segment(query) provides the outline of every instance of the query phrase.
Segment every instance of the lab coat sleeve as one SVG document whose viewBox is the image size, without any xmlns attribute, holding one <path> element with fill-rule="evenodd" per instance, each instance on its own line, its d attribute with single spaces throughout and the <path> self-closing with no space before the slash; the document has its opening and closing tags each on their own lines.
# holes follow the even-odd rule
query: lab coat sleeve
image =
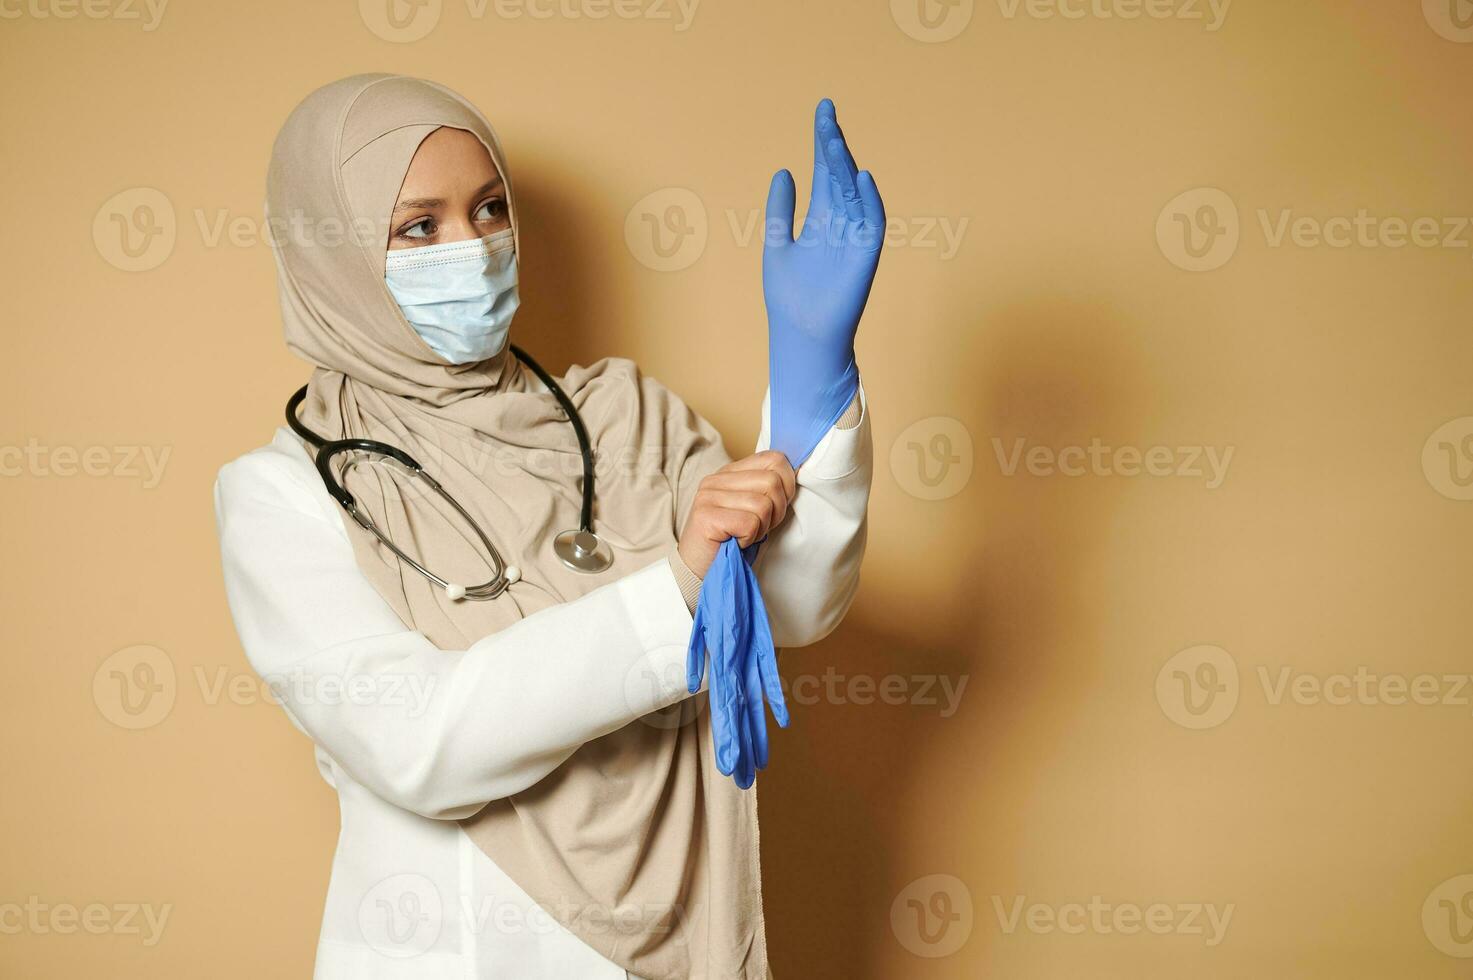
<svg viewBox="0 0 1473 980">
<path fill-rule="evenodd" d="M 797 472 L 797 489 L 786 520 L 764 542 L 754 566 L 769 615 L 775 645 L 783 648 L 813 644 L 831 633 L 848 611 L 857 590 L 867 531 L 867 508 L 872 476 L 872 440 L 865 393 L 862 384 L 856 394 L 861 412 L 858 424 L 850 428 L 832 427 Z M 770 396 L 764 399 L 762 427 L 757 448 L 759 452 L 770 446 Z"/>
<path fill-rule="evenodd" d="M 404 624 L 361 574 L 345 531 L 310 467 L 273 446 L 247 455 L 221 469 L 214 493 L 228 599 L 247 658 L 277 694 L 290 718 L 351 777 L 398 807 L 432 818 L 460 820 L 488 803 L 526 789 L 554 770 L 581 745 L 685 698 L 685 652 L 692 621 L 667 561 L 661 560 L 571 602 L 548 608 L 458 651 L 443 651 Z"/>
</svg>

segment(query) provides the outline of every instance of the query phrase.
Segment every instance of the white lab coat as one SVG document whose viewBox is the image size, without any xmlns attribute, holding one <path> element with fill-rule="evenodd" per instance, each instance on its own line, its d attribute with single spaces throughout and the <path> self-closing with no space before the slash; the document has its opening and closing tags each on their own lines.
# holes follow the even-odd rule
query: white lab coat
<svg viewBox="0 0 1473 980">
<path fill-rule="evenodd" d="M 692 619 L 667 560 L 631 571 L 579 599 L 543 610 L 460 651 L 441 651 L 403 623 L 360 573 L 337 503 L 327 494 L 301 441 L 285 428 L 268 444 L 222 467 L 215 491 L 225 581 L 231 609 L 249 662 L 276 690 L 291 721 L 314 740 L 318 770 L 339 795 L 341 828 L 325 904 L 314 975 L 319 980 L 514 978 L 518 980 L 625 980 L 626 973 L 565 930 L 463 835 L 455 819 L 536 784 L 582 744 L 686 698 L 685 660 Z M 794 647 L 818 641 L 842 619 L 857 586 L 872 465 L 869 419 L 861 390 L 861 421 L 855 428 L 829 431 L 802 469 L 789 517 L 764 547 L 757 568 L 777 644 Z M 760 446 L 767 445 L 766 405 Z"/>
</svg>

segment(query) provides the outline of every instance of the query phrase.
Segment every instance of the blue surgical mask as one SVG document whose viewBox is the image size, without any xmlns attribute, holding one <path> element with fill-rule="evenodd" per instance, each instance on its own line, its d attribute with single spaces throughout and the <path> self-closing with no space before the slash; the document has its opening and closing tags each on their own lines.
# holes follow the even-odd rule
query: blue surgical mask
<svg viewBox="0 0 1473 980">
<path fill-rule="evenodd" d="M 409 323 L 431 349 L 451 364 L 468 364 L 493 357 L 505 347 L 510 324 L 519 305 L 517 263 L 511 229 L 478 239 L 387 252 L 384 280 Z"/>
</svg>

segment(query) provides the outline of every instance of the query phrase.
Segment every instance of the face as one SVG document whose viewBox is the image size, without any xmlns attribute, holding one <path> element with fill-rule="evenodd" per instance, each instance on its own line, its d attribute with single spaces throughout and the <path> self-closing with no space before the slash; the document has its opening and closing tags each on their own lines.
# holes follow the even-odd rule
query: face
<svg viewBox="0 0 1473 980">
<path fill-rule="evenodd" d="M 388 247 L 391 251 L 481 238 L 512 227 L 502 179 L 486 148 L 475 135 L 463 130 L 443 127 L 433 132 L 421 143 L 409 167 L 393 210 Z"/>
</svg>

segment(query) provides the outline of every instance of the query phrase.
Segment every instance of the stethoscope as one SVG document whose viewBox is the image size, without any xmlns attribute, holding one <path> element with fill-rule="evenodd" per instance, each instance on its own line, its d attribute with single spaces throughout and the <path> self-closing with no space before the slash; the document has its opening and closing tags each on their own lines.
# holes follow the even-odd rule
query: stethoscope
<svg viewBox="0 0 1473 980">
<path fill-rule="evenodd" d="M 522 576 L 519 567 L 507 564 L 494 544 L 472 516 L 409 454 L 387 443 L 366 439 L 325 440 L 297 418 L 297 409 L 309 391 L 305 385 L 291 396 L 286 406 L 286 419 L 292 430 L 315 450 L 315 465 L 329 493 L 356 523 L 371 533 L 399 559 L 445 591 L 450 599 L 488 600 L 497 598 Z M 490 556 L 494 577 L 479 585 L 463 586 L 441 578 L 399 548 L 358 505 L 356 500 L 341 482 L 353 467 L 376 457 L 402 468 L 409 477 L 420 479 L 470 525 Z M 613 561 L 612 550 L 591 530 L 594 493 L 594 468 L 589 436 L 579 413 L 560 386 L 534 359 L 513 344 L 509 350 L 551 391 L 574 428 L 582 459 L 583 482 L 579 527 L 562 532 L 553 541 L 553 551 L 567 568 L 591 575 L 606 570 Z M 344 461 L 335 475 L 332 465 L 334 457 L 343 453 L 359 454 Z"/>
</svg>

